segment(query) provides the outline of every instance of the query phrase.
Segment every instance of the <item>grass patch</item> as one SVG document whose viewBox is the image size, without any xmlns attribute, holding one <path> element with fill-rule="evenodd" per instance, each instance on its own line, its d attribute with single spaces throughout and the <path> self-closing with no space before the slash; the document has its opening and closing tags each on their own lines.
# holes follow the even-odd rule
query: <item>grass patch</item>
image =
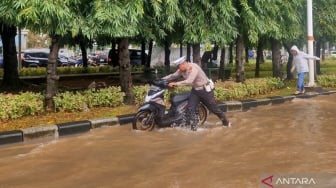
<svg viewBox="0 0 336 188">
<path fill-rule="evenodd" d="M 13 119 L 6 122 L 1 122 L 0 131 L 5 131 L 22 129 L 30 127 L 51 125 L 68 122 L 84 120 L 99 118 L 104 117 L 114 117 L 126 114 L 135 113 L 137 109 L 130 105 L 126 105 L 118 107 L 112 108 L 106 107 L 94 108 L 89 111 L 85 112 L 75 112 L 69 113 L 65 112 L 49 113 L 31 116 L 26 116 L 19 119 Z"/>
</svg>

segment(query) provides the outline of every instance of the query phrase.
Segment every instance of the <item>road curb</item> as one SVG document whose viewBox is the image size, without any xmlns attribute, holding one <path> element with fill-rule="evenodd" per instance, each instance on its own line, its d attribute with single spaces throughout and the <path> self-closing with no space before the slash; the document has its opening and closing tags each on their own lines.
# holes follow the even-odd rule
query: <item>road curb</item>
<svg viewBox="0 0 336 188">
<path fill-rule="evenodd" d="M 0 145 L 7 144 L 15 143 L 19 142 L 23 142 L 23 132 L 20 130 L 15 130 L 11 131 L 8 131 L 0 133 Z"/>
<path fill-rule="evenodd" d="M 45 139 L 57 139 L 59 136 L 58 128 L 57 125 L 48 125 L 44 126 L 34 127 L 24 129 L 22 130 L 23 134 L 23 141 L 28 141 L 40 139 L 42 140 Z"/>
<path fill-rule="evenodd" d="M 128 114 L 115 117 L 107 117 L 88 120 L 71 122 L 62 123 L 54 125 L 50 125 L 33 127 L 20 130 L 14 130 L 10 131 L 0 132 L 0 145 L 11 144 L 30 141 L 40 139 L 57 139 L 62 136 L 85 133 L 93 129 L 107 126 L 124 125 L 132 122 L 135 114 Z M 321 92 L 308 92 L 303 95 L 277 96 L 261 99 L 252 99 L 237 101 L 229 101 L 218 104 L 219 108 L 225 112 L 242 112 L 257 108 L 259 106 L 272 105 L 276 105 L 284 103 L 289 102 L 296 98 L 304 99 L 308 99 L 320 95 L 328 95 L 335 94 L 336 91 L 323 91 Z"/>
<path fill-rule="evenodd" d="M 120 125 L 124 125 L 132 122 L 133 118 L 134 118 L 135 114 L 127 114 L 125 115 L 117 116 L 118 120 Z"/>
<path fill-rule="evenodd" d="M 86 120 L 82 121 L 68 122 L 59 124 L 57 124 L 59 137 L 60 136 L 64 136 L 74 134 L 83 133 L 89 131 L 91 128 L 91 122 L 89 120 Z"/>
<path fill-rule="evenodd" d="M 111 126 L 118 125 L 119 123 L 119 119 L 115 117 L 104 117 L 102 118 L 92 119 L 88 121 L 91 121 L 91 127 L 92 129 L 97 128 L 103 127 L 106 126 Z"/>
</svg>

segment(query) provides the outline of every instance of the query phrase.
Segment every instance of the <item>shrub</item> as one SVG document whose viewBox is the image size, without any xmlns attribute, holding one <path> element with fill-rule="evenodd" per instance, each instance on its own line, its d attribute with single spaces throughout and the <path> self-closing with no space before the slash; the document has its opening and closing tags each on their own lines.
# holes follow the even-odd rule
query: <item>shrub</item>
<svg viewBox="0 0 336 188">
<path fill-rule="evenodd" d="M 268 78 L 249 79 L 244 83 L 234 83 L 228 84 L 224 82 L 216 82 L 215 85 L 215 96 L 217 100 L 222 101 L 237 99 L 243 99 L 249 97 L 250 97 L 261 94 L 265 94 L 275 89 L 278 89 L 283 87 L 284 85 L 280 78 Z"/>
<path fill-rule="evenodd" d="M 92 90 L 87 90 L 80 92 L 79 91 L 75 92 L 71 92 L 67 91 L 62 93 L 60 93 L 56 96 L 55 101 L 56 110 L 64 112 L 72 112 L 83 111 L 87 110 L 92 107 L 114 107 L 122 105 L 124 98 L 125 94 L 121 91 L 120 87 L 111 87 L 107 88 L 100 89 L 96 91 Z"/>
<path fill-rule="evenodd" d="M 56 111 L 67 112 L 72 112 L 83 111 L 85 110 L 87 106 L 85 98 L 80 92 L 73 92 L 65 91 L 67 92 L 57 94 L 57 95 L 54 100 L 55 104 Z"/>
<path fill-rule="evenodd" d="M 119 87 L 110 87 L 106 88 L 100 89 L 98 91 L 88 90 L 84 91 L 83 96 L 84 94 L 85 101 L 89 108 L 90 107 L 99 107 L 97 106 L 104 107 L 114 107 L 122 105 L 124 99 L 125 93 L 121 92 L 121 88 Z"/>
<path fill-rule="evenodd" d="M 322 75 L 317 77 L 317 82 L 323 87 L 330 87 L 335 88 L 336 86 L 336 75 L 332 74 L 334 75 Z"/>
<path fill-rule="evenodd" d="M 41 76 L 46 75 L 46 68 L 44 67 L 33 67 L 29 68 L 23 67 L 24 68 L 20 69 L 19 74 L 21 76 Z"/>
<path fill-rule="evenodd" d="M 0 94 L 0 118 L 1 120 L 18 118 L 27 115 L 33 115 L 41 113 L 44 111 L 43 104 L 43 97 L 40 93 L 24 92 L 26 93 L 16 94 L 17 95 L 9 94 Z"/>
<path fill-rule="evenodd" d="M 57 67 L 57 73 L 58 75 L 75 74 L 96 73 L 110 73 L 112 72 L 119 73 L 119 67 L 105 66 L 90 66 L 86 68 L 84 67 Z M 19 76 L 25 76 L 23 77 L 32 76 L 42 76 L 46 75 L 46 68 L 44 67 L 22 67 L 19 72 Z M 135 72 L 143 71 L 146 68 L 143 66 L 139 66 L 137 67 L 132 67 L 132 71 Z M 0 69 L 0 76 L 3 76 L 3 69 Z"/>
<path fill-rule="evenodd" d="M 138 105 L 143 104 L 145 101 L 145 96 L 146 96 L 148 91 L 150 87 L 149 85 L 146 85 L 142 86 L 134 86 L 133 90 L 134 92 L 135 100 L 135 104 Z"/>
</svg>

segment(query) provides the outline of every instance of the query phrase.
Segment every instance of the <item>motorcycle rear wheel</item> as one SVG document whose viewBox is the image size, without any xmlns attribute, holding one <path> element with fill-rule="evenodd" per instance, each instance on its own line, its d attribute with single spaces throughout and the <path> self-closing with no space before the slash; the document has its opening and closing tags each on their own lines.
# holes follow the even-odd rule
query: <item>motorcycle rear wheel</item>
<svg viewBox="0 0 336 188">
<path fill-rule="evenodd" d="M 208 109 L 201 103 L 199 106 L 199 119 L 200 117 L 199 121 L 199 125 L 202 126 L 207 119 L 208 115 Z"/>
<path fill-rule="evenodd" d="M 149 131 L 153 130 L 154 126 L 155 128 L 154 114 L 150 111 L 141 111 L 136 114 L 132 124 L 134 130 Z"/>
</svg>

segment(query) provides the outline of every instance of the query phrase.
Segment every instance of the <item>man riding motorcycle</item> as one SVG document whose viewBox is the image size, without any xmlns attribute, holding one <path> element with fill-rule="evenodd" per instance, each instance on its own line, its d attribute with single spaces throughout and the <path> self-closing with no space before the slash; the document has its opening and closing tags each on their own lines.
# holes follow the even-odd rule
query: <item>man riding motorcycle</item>
<svg viewBox="0 0 336 188">
<path fill-rule="evenodd" d="M 196 114 L 199 102 L 200 101 L 213 113 L 217 115 L 222 122 L 225 127 L 231 127 L 231 123 L 226 117 L 224 112 L 219 109 L 215 100 L 214 93 L 213 88 L 214 90 L 214 85 L 212 81 L 208 79 L 208 78 L 204 72 L 201 67 L 194 63 L 191 63 L 187 61 L 185 56 L 184 56 L 173 62 L 178 68 L 176 72 L 166 76 L 162 78 L 165 79 L 169 82 L 170 87 L 180 86 L 191 85 L 192 87 L 191 93 L 188 102 L 188 106 L 187 123 L 190 123 L 191 127 L 191 130 L 196 131 L 197 129 L 198 119 Z M 171 81 L 179 78 L 183 77 L 184 80 L 176 82 L 171 82 Z"/>
</svg>

